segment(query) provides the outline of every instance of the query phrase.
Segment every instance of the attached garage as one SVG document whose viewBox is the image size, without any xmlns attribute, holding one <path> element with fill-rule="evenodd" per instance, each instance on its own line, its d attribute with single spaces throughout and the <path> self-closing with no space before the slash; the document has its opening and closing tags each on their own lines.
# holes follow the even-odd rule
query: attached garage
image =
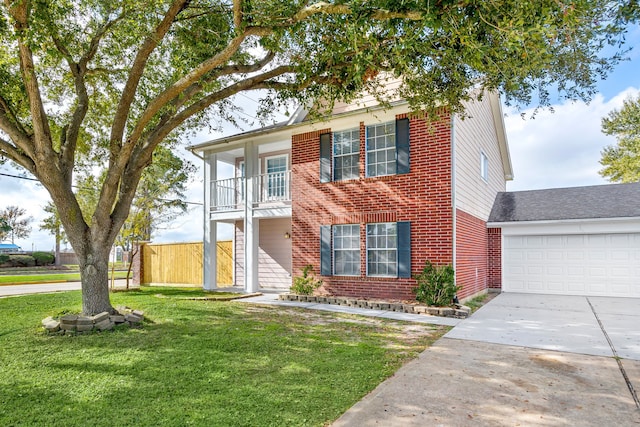
<svg viewBox="0 0 640 427">
<path fill-rule="evenodd" d="M 502 291 L 509 292 L 595 296 L 640 297 L 640 184 L 619 184 L 615 185 L 502 193 L 498 196 L 487 227 L 501 228 L 501 275 Z"/>
</svg>

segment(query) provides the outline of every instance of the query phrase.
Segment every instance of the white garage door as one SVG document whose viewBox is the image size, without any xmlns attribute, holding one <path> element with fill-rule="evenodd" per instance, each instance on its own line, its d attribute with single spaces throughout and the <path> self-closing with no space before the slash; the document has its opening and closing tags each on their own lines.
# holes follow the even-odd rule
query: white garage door
<svg viewBox="0 0 640 427">
<path fill-rule="evenodd" d="M 540 293 L 574 295 L 630 297 L 640 297 L 640 233 L 621 234 L 558 235 L 540 236 L 505 236 L 503 243 L 503 291 L 508 292 Z"/>
</svg>

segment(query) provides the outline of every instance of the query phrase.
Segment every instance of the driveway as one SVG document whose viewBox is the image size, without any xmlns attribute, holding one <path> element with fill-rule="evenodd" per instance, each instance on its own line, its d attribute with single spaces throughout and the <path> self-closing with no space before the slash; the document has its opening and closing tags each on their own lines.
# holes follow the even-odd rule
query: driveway
<svg viewBox="0 0 640 427">
<path fill-rule="evenodd" d="M 351 408 L 335 422 L 333 426 L 467 426 L 640 426 L 640 407 L 634 396 L 640 389 L 640 299 L 633 299 L 516 294 L 500 294 L 469 318 L 452 329 L 448 334 Z"/>
</svg>

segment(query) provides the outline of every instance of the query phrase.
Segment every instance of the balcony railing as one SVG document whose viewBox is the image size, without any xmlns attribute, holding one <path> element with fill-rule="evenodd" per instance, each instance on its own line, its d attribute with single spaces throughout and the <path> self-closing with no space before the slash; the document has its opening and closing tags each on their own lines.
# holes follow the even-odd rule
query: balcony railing
<svg viewBox="0 0 640 427">
<path fill-rule="evenodd" d="M 284 171 L 261 174 L 257 176 L 253 180 L 253 200 L 246 201 L 245 192 L 245 177 L 232 178 L 217 180 L 211 182 L 211 210 L 234 210 L 241 209 L 246 203 L 257 204 L 264 204 L 280 202 L 286 202 L 291 200 L 290 181 L 291 183 L 291 171 Z"/>
</svg>

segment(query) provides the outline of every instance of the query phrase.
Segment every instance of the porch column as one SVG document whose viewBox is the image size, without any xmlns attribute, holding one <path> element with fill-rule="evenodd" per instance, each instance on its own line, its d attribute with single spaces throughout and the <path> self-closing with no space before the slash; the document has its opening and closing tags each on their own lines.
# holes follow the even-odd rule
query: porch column
<svg viewBox="0 0 640 427">
<path fill-rule="evenodd" d="M 217 222 L 211 220 L 211 207 L 216 195 L 212 193 L 213 187 L 212 182 L 217 179 L 217 154 L 206 154 L 204 167 L 205 171 L 204 217 L 203 250 L 203 286 L 204 290 L 213 290 L 217 289 Z"/>
<path fill-rule="evenodd" d="M 259 219 L 254 217 L 254 201 L 258 199 L 256 192 L 259 191 L 259 155 L 257 145 L 252 142 L 245 143 L 245 191 L 246 197 L 244 221 L 244 235 L 245 241 L 244 264 L 245 268 L 244 283 L 244 288 L 246 292 L 257 292 L 259 288 L 258 267 L 259 245 Z"/>
</svg>

